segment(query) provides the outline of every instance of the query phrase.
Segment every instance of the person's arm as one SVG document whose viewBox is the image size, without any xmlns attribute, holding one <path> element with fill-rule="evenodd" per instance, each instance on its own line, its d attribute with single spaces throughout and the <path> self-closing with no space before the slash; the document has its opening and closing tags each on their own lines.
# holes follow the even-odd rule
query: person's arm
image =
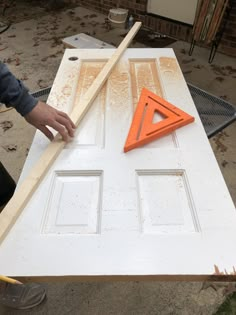
<svg viewBox="0 0 236 315">
<path fill-rule="evenodd" d="M 29 113 L 36 105 L 38 101 L 32 96 L 28 92 L 28 91 L 21 81 L 17 80 L 15 76 L 12 74 L 4 63 L 0 62 L 0 102 L 5 104 L 8 107 L 13 107 L 23 116 Z"/>
<path fill-rule="evenodd" d="M 47 127 L 48 125 L 57 131 L 62 135 L 63 140 L 68 141 L 69 137 L 73 137 L 75 125 L 68 116 L 68 115 L 62 112 L 57 110 L 45 103 L 38 100 L 28 93 L 27 89 L 20 80 L 17 80 L 15 76 L 12 74 L 4 63 L 0 62 L 0 102 L 5 104 L 7 107 L 11 106 L 15 108 L 26 120 L 28 122 L 40 130 L 51 140 L 53 140 L 53 135 Z"/>
</svg>

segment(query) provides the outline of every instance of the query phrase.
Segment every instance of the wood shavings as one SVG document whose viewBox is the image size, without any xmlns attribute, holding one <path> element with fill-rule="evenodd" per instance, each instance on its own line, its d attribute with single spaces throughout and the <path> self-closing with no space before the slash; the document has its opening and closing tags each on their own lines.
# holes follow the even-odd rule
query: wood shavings
<svg viewBox="0 0 236 315">
<path fill-rule="evenodd" d="M 234 266 L 233 267 L 231 272 L 226 271 L 228 270 L 220 271 L 220 270 L 218 266 L 216 265 L 214 265 L 214 269 L 215 269 L 214 275 L 236 275 L 236 270 Z"/>
</svg>

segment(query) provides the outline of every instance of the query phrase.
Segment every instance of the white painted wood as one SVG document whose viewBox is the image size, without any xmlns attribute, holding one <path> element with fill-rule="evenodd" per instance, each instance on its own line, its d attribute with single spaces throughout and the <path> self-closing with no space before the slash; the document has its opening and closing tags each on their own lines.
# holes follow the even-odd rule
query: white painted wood
<svg viewBox="0 0 236 315">
<path fill-rule="evenodd" d="M 170 19 L 175 20 L 189 24 L 193 25 L 198 0 L 180 0 L 176 1 L 170 0 L 148 0 L 147 11 L 156 15 L 162 16 Z"/>
<path fill-rule="evenodd" d="M 130 276 L 134 275 L 141 276 L 183 275 L 206 276 L 214 274 L 217 266 L 221 272 L 233 272 L 236 259 L 236 254 L 234 250 L 236 239 L 236 212 L 224 181 L 172 49 L 128 49 L 93 104 L 77 131 L 75 140 L 66 146 L 49 171 L 47 175 L 0 247 L 0 261 L 1 273 L 11 276 Z M 170 135 L 124 154 L 123 149 L 134 111 L 143 85 L 195 117 L 195 122 L 179 129 Z M 112 55 L 112 50 L 67 50 L 55 80 L 49 100 L 56 108 L 59 104 L 58 100 L 62 99 L 63 109 L 69 112 L 73 105 L 86 91 L 105 62 Z M 47 145 L 47 141 L 41 134 L 37 133 L 30 151 L 21 179 L 27 176 L 27 172 Z M 72 55 L 80 58 L 76 62 L 67 61 Z"/>
<path fill-rule="evenodd" d="M 0 242 L 2 241 L 25 207 L 33 194 L 38 187 L 48 170 L 62 150 L 66 143 L 61 139 L 61 135 L 58 133 L 42 154 L 36 164 L 10 200 L 0 215 L 1 222 L 0 229 Z M 105 63 L 84 94 L 81 100 L 75 99 L 76 106 L 73 106 L 70 116 L 76 127 L 77 127 L 87 112 L 106 81 L 117 62 L 141 26 L 141 22 L 136 22 L 109 60 Z M 70 57 L 68 61 L 73 61 L 79 59 L 76 57 Z M 67 85 L 63 89 L 67 94 L 69 89 Z"/>
<path fill-rule="evenodd" d="M 62 40 L 63 44 L 70 48 L 74 48 L 83 49 L 81 48 L 89 49 L 93 48 L 97 49 L 114 48 L 116 47 L 114 46 L 102 41 L 97 39 L 93 37 L 83 33 L 79 33 L 79 34 L 67 37 L 63 39 Z"/>
</svg>

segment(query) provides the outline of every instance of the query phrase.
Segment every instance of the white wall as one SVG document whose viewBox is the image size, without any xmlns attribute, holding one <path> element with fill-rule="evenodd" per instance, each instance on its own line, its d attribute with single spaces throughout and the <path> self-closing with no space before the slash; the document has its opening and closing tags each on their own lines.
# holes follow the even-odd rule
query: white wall
<svg viewBox="0 0 236 315">
<path fill-rule="evenodd" d="M 152 13 L 161 16 L 169 18 L 175 20 L 183 22 L 189 24 L 193 24 L 198 0 L 148 0 L 148 13 Z"/>
</svg>

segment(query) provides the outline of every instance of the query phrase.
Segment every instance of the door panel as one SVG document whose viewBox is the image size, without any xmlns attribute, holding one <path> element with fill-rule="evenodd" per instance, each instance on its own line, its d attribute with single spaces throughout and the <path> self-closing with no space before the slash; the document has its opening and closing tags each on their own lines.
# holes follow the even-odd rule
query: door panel
<svg viewBox="0 0 236 315">
<path fill-rule="evenodd" d="M 45 217 L 42 228 L 42 233 L 49 234 L 66 234 L 70 233 L 85 234 L 92 234 L 99 233 L 100 229 L 101 205 L 102 173 L 98 171 L 90 171 L 85 172 L 79 171 L 56 171 L 54 174 L 49 192 L 49 199 L 45 211 Z"/>
<path fill-rule="evenodd" d="M 137 105 L 141 94 L 142 88 L 145 87 L 152 92 L 156 94 L 161 97 L 164 97 L 161 81 L 160 83 L 160 77 L 156 63 L 156 58 L 150 59 L 142 59 L 129 59 L 130 67 L 130 72 L 131 88 L 133 100 L 134 110 L 135 111 Z M 163 137 L 158 140 L 160 141 L 151 142 L 144 147 L 148 149 L 154 147 L 176 147 L 176 139 L 174 131 L 172 134 Z M 159 121 L 163 118 L 156 114 L 155 118 L 155 122 Z"/>
<path fill-rule="evenodd" d="M 169 49 L 128 49 L 112 73 L 78 128 L 75 139 L 66 146 L 49 171 L 30 201 L 2 244 L 0 252 L 0 265 L 2 273 L 12 276 L 78 276 L 101 277 L 105 276 L 122 277 L 142 276 L 162 277 L 163 275 L 176 276 L 206 277 L 224 270 L 231 272 L 236 260 L 236 255 L 233 250 L 236 239 L 236 216 L 235 209 L 194 105 L 173 51 Z M 169 135 L 124 154 L 123 149 L 132 119 L 143 86 L 149 89 L 195 117 L 195 122 L 179 129 Z M 112 50 L 67 50 L 64 56 L 53 86 L 48 102 L 57 108 L 70 112 L 83 96 L 86 90 L 104 65 L 104 61 L 111 57 Z M 49 142 L 44 136 L 37 132 L 24 168 L 21 178 L 27 177 L 27 173 Z M 74 62 L 69 59 L 74 56 L 79 57 Z"/>
<path fill-rule="evenodd" d="M 139 202 L 141 215 L 142 229 L 143 233 L 167 233 L 196 232 L 198 227 L 194 206 L 192 202 L 192 198 L 188 183 L 184 171 L 179 170 L 167 171 L 147 171 L 149 170 L 141 171 L 141 170 L 137 172 L 138 182 Z"/>
<path fill-rule="evenodd" d="M 90 110 L 90 114 L 82 121 L 77 130 L 77 134 L 79 134 L 79 137 L 76 137 L 76 143 L 81 146 L 86 145 L 91 145 L 103 147 L 104 145 L 104 112 L 106 97 L 106 83 L 101 91 L 99 95 L 94 102 Z M 103 67 L 106 61 L 82 61 L 81 63 L 78 84 L 75 99 L 74 105 L 79 102 Z"/>
</svg>

